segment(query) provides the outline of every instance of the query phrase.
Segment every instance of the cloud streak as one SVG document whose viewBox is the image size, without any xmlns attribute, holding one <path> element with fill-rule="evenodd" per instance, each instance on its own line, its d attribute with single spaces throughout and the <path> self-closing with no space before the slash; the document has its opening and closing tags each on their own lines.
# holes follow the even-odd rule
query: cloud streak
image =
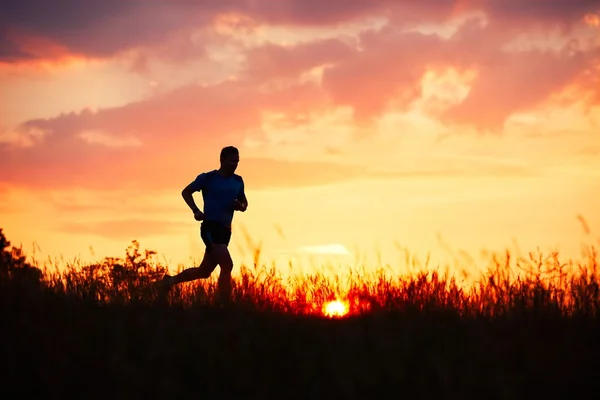
<svg viewBox="0 0 600 400">
<path fill-rule="evenodd" d="M 99 236 L 111 239 L 128 240 L 156 236 L 176 234 L 182 232 L 183 229 L 188 228 L 188 224 L 164 220 L 132 219 L 126 219 L 124 220 L 112 220 L 90 223 L 79 223 L 71 222 L 60 225 L 55 228 L 56 231 L 73 234 L 82 234 Z"/>
</svg>

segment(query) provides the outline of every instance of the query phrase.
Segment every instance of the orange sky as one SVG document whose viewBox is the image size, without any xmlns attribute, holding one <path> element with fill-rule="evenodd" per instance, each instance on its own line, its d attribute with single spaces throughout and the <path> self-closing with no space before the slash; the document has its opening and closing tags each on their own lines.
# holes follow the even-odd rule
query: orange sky
<svg viewBox="0 0 600 400">
<path fill-rule="evenodd" d="M 218 167 L 218 152 L 223 145 L 237 145 L 241 152 L 239 172 L 245 179 L 250 208 L 236 215 L 232 251 L 237 262 L 250 259 L 237 248 L 244 245 L 242 226 L 261 244 L 266 260 L 304 259 L 310 255 L 332 253 L 326 258 L 349 263 L 366 254 L 372 264 L 379 250 L 384 261 L 397 265 L 399 244 L 424 259 L 429 251 L 442 261 L 450 257 L 443 244 L 477 255 L 481 249 L 502 250 L 518 242 L 523 251 L 557 249 L 569 256 L 579 256 L 581 244 L 598 237 L 600 181 L 600 5 L 591 0 L 515 0 L 357 1 L 333 0 L 327 3 L 308 0 L 204 2 L 202 6 L 181 1 L 85 2 L 61 0 L 51 3 L 29 0 L 0 9 L 0 106 L 0 225 L 11 242 L 31 253 L 35 241 L 37 259 L 81 257 L 84 261 L 120 255 L 134 238 L 175 265 L 202 257 L 198 228 L 179 192 L 201 172 Z M 580 213 L 589 222 L 593 238 L 586 238 L 576 217 Z"/>
</svg>

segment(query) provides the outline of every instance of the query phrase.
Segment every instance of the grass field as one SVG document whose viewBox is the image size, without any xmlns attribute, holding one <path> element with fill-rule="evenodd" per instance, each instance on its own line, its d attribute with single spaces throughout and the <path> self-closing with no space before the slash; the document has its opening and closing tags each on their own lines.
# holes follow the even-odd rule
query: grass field
<svg viewBox="0 0 600 400">
<path fill-rule="evenodd" d="M 150 261 L 153 252 L 141 252 L 135 240 L 122 258 L 108 258 L 97 264 L 71 266 L 60 270 L 32 266 L 22 251 L 11 246 L 0 230 L 0 291 L 2 355 L 0 398 L 20 398 L 30 394 L 87 398 L 241 398 L 356 399 L 369 398 L 567 398 L 600 389 L 599 256 L 593 247 L 578 261 L 562 260 L 557 254 L 516 259 L 508 253 L 491 257 L 488 271 L 470 287 L 461 286 L 451 277 L 425 271 L 394 277 L 356 273 L 343 282 L 318 274 L 291 281 L 283 280 L 275 270 L 259 265 L 244 267 L 234 284 L 234 305 L 225 309 L 215 304 L 216 271 L 213 278 L 176 287 L 166 303 L 157 300 L 153 282 L 164 274 L 165 266 Z"/>
</svg>

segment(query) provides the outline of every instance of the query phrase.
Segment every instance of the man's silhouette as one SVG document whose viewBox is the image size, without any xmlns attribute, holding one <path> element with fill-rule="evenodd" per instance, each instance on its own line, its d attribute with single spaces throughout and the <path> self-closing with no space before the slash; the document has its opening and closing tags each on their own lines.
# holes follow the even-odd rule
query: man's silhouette
<svg viewBox="0 0 600 400">
<path fill-rule="evenodd" d="M 228 245 L 231 237 L 231 227 L 234 211 L 246 211 L 248 204 L 242 177 L 234 173 L 239 163 L 239 150 L 235 147 L 229 146 L 222 149 L 220 155 L 220 169 L 202 173 L 182 191 L 182 197 L 191 209 L 194 217 L 198 221 L 202 221 L 200 229 L 201 237 L 206 247 L 204 257 L 199 267 L 189 268 L 174 276 L 165 275 L 162 281 L 162 288 L 167 292 L 175 284 L 209 277 L 217 266 L 221 266 L 218 284 L 221 300 L 227 302 L 231 295 L 231 274 L 233 267 L 233 262 L 228 249 Z M 202 191 L 204 211 L 200 210 L 195 203 L 192 193 Z"/>
</svg>

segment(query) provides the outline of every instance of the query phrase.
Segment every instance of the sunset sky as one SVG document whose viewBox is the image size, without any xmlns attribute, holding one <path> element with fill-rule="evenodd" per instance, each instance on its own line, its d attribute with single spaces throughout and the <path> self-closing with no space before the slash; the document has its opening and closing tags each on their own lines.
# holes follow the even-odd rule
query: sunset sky
<svg viewBox="0 0 600 400">
<path fill-rule="evenodd" d="M 520 247 L 522 251 L 556 249 L 570 256 L 579 256 L 581 244 L 598 240 L 600 225 L 600 3 L 596 0 L 271 0 L 144 1 L 23 0 L 0 3 L 0 225 L 8 239 L 31 255 L 36 242 L 36 258 L 79 257 L 84 261 L 122 255 L 133 238 L 174 265 L 202 257 L 199 226 L 181 197 L 181 190 L 200 173 L 217 168 L 220 148 L 233 144 L 241 150 L 238 173 L 244 177 L 249 203 L 248 212 L 236 214 L 231 248 L 237 265 L 250 257 L 237 248 L 245 245 L 243 227 L 262 247 L 266 260 L 282 260 L 325 252 L 344 262 L 381 251 L 384 262 L 395 263 L 404 248 L 424 259 L 429 251 L 441 259 L 448 256 L 445 246 L 477 255 L 481 251 Z M 592 230 L 587 238 L 576 216 L 583 215 Z"/>
</svg>

